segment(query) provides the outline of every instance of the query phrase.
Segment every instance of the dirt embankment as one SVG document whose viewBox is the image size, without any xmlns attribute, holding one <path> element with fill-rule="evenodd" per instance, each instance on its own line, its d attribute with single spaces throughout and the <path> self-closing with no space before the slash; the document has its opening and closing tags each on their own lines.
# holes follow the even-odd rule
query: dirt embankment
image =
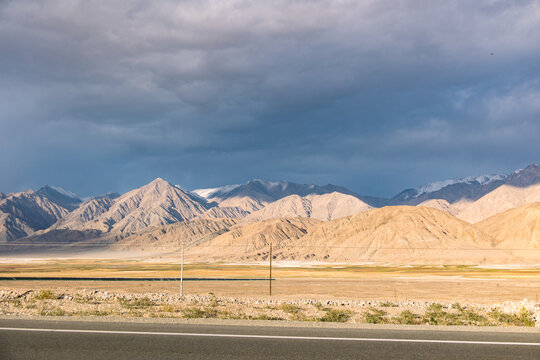
<svg viewBox="0 0 540 360">
<path fill-rule="evenodd" d="M 370 323 L 379 324 L 389 323 L 398 324 L 497 326 L 540 326 L 540 303 L 532 300 L 510 301 L 488 305 L 465 303 L 441 303 L 429 301 L 384 301 L 349 299 L 316 299 L 303 298 L 291 299 L 260 297 L 219 297 L 212 294 L 180 296 L 176 294 L 158 293 L 142 293 L 132 294 L 94 290 L 81 290 L 66 292 L 47 290 L 23 289 L 19 290 L 0 290 L 0 315 L 23 317 L 24 316 L 74 316 L 115 317 L 164 318 L 205 318 L 326 322 Z"/>
</svg>

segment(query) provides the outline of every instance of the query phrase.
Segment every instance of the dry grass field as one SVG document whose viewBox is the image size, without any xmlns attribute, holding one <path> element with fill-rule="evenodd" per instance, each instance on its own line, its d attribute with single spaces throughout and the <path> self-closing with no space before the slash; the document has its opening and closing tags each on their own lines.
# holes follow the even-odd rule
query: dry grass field
<svg viewBox="0 0 540 360">
<path fill-rule="evenodd" d="M 278 263 L 273 264 L 272 276 L 280 278 L 356 278 L 435 277 L 458 277 L 468 279 L 531 279 L 540 278 L 540 267 L 528 268 L 481 267 L 461 265 L 392 266 L 309 264 Z M 180 277 L 180 264 L 176 262 L 157 262 L 134 260 L 93 259 L 71 259 L 49 260 L 44 259 L 20 262 L 0 262 L 0 277 L 12 276 L 19 277 Z M 269 264 L 188 263 L 184 265 L 184 276 L 196 278 L 267 278 L 269 274 Z"/>
<path fill-rule="evenodd" d="M 317 265 L 294 266 L 287 264 L 277 264 L 273 269 L 273 296 L 283 298 L 359 298 L 369 300 L 413 300 L 486 303 L 521 300 L 525 298 L 535 300 L 540 294 L 540 268 L 520 269 L 483 268 L 467 266 L 422 266 L 400 267 Z M 179 263 L 148 262 L 124 260 L 72 260 L 66 259 L 11 263 L 0 263 L 0 277 L 179 277 Z M 8 290 L 27 289 L 51 289 L 64 291 L 86 289 L 131 293 L 152 292 L 177 293 L 179 286 L 177 281 L 46 281 L 39 280 L 21 281 L 2 280 L 0 284 L 0 289 Z M 214 294 L 220 296 L 268 296 L 268 281 L 186 281 L 184 287 L 187 294 Z M 268 265 L 197 264 L 186 264 L 183 275 L 187 278 L 234 278 L 238 279 L 259 278 L 268 278 Z"/>
</svg>

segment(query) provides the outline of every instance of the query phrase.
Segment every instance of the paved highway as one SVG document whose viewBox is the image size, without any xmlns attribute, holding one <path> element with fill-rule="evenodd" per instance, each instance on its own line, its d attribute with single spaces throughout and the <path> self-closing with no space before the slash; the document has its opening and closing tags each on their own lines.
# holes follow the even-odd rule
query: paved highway
<svg viewBox="0 0 540 360">
<path fill-rule="evenodd" d="M 2 319 L 0 323 L 0 359 L 100 359 L 130 360 L 143 359 L 342 359 L 432 359 L 440 360 L 455 359 L 540 359 L 540 333 L 494 332 L 444 331 L 335 328 L 214 325 L 146 323 L 10 320 Z"/>
</svg>

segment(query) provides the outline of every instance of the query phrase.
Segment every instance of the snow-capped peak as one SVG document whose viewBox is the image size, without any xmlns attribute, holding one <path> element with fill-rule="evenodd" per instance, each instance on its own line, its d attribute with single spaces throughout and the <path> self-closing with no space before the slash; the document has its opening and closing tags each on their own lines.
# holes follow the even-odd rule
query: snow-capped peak
<svg viewBox="0 0 540 360">
<path fill-rule="evenodd" d="M 485 175 L 475 176 L 477 177 L 472 176 L 460 179 L 451 179 L 429 183 L 421 186 L 416 189 L 417 193 L 414 196 L 415 198 L 425 194 L 431 193 L 442 189 L 448 186 L 456 184 L 470 184 L 476 182 L 482 185 L 488 184 L 494 181 L 505 179 L 507 175 L 491 174 L 487 174 Z"/>
<path fill-rule="evenodd" d="M 534 163 L 524 168 L 518 169 L 513 172 L 513 174 L 518 174 L 526 170 L 537 168 L 539 168 L 540 166 L 540 164 L 538 163 Z"/>
<path fill-rule="evenodd" d="M 77 200 L 81 200 L 81 198 L 76 194 L 70 191 L 58 186 L 49 186 L 50 188 L 63 195 Z"/>
<path fill-rule="evenodd" d="M 256 182 L 260 184 L 264 187 L 269 190 L 274 189 L 279 187 L 283 190 L 286 189 L 289 184 L 288 182 L 282 181 L 268 181 L 260 179 L 254 179 L 248 182 Z"/>
<path fill-rule="evenodd" d="M 211 198 L 210 197 L 214 194 L 215 194 L 219 192 L 228 192 L 233 190 L 242 185 L 238 184 L 234 184 L 232 185 L 227 185 L 219 187 L 214 188 L 198 189 L 192 191 L 192 193 L 194 193 L 199 196 L 205 199 Z"/>
<path fill-rule="evenodd" d="M 279 187 L 283 192 L 289 184 L 289 183 L 282 181 L 268 181 L 260 179 L 253 179 L 244 184 L 239 184 L 227 185 L 219 187 L 213 188 L 196 189 L 191 192 L 205 199 L 209 199 L 216 194 L 221 193 L 225 193 L 230 192 L 241 186 L 247 185 L 251 183 L 256 183 L 261 185 L 268 190 L 274 190 Z"/>
</svg>

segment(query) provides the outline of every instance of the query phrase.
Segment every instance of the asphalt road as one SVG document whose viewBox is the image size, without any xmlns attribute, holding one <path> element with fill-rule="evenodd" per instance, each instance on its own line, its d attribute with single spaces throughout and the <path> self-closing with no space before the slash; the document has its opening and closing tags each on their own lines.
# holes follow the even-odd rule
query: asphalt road
<svg viewBox="0 0 540 360">
<path fill-rule="evenodd" d="M 447 331 L 332 328 L 273 327 L 252 326 L 99 322 L 12 320 L 0 320 L 0 359 L 97 359 L 101 360 L 112 359 L 119 360 L 154 359 L 339 359 L 434 359 L 438 360 L 455 359 L 540 359 L 540 333 Z"/>
</svg>

